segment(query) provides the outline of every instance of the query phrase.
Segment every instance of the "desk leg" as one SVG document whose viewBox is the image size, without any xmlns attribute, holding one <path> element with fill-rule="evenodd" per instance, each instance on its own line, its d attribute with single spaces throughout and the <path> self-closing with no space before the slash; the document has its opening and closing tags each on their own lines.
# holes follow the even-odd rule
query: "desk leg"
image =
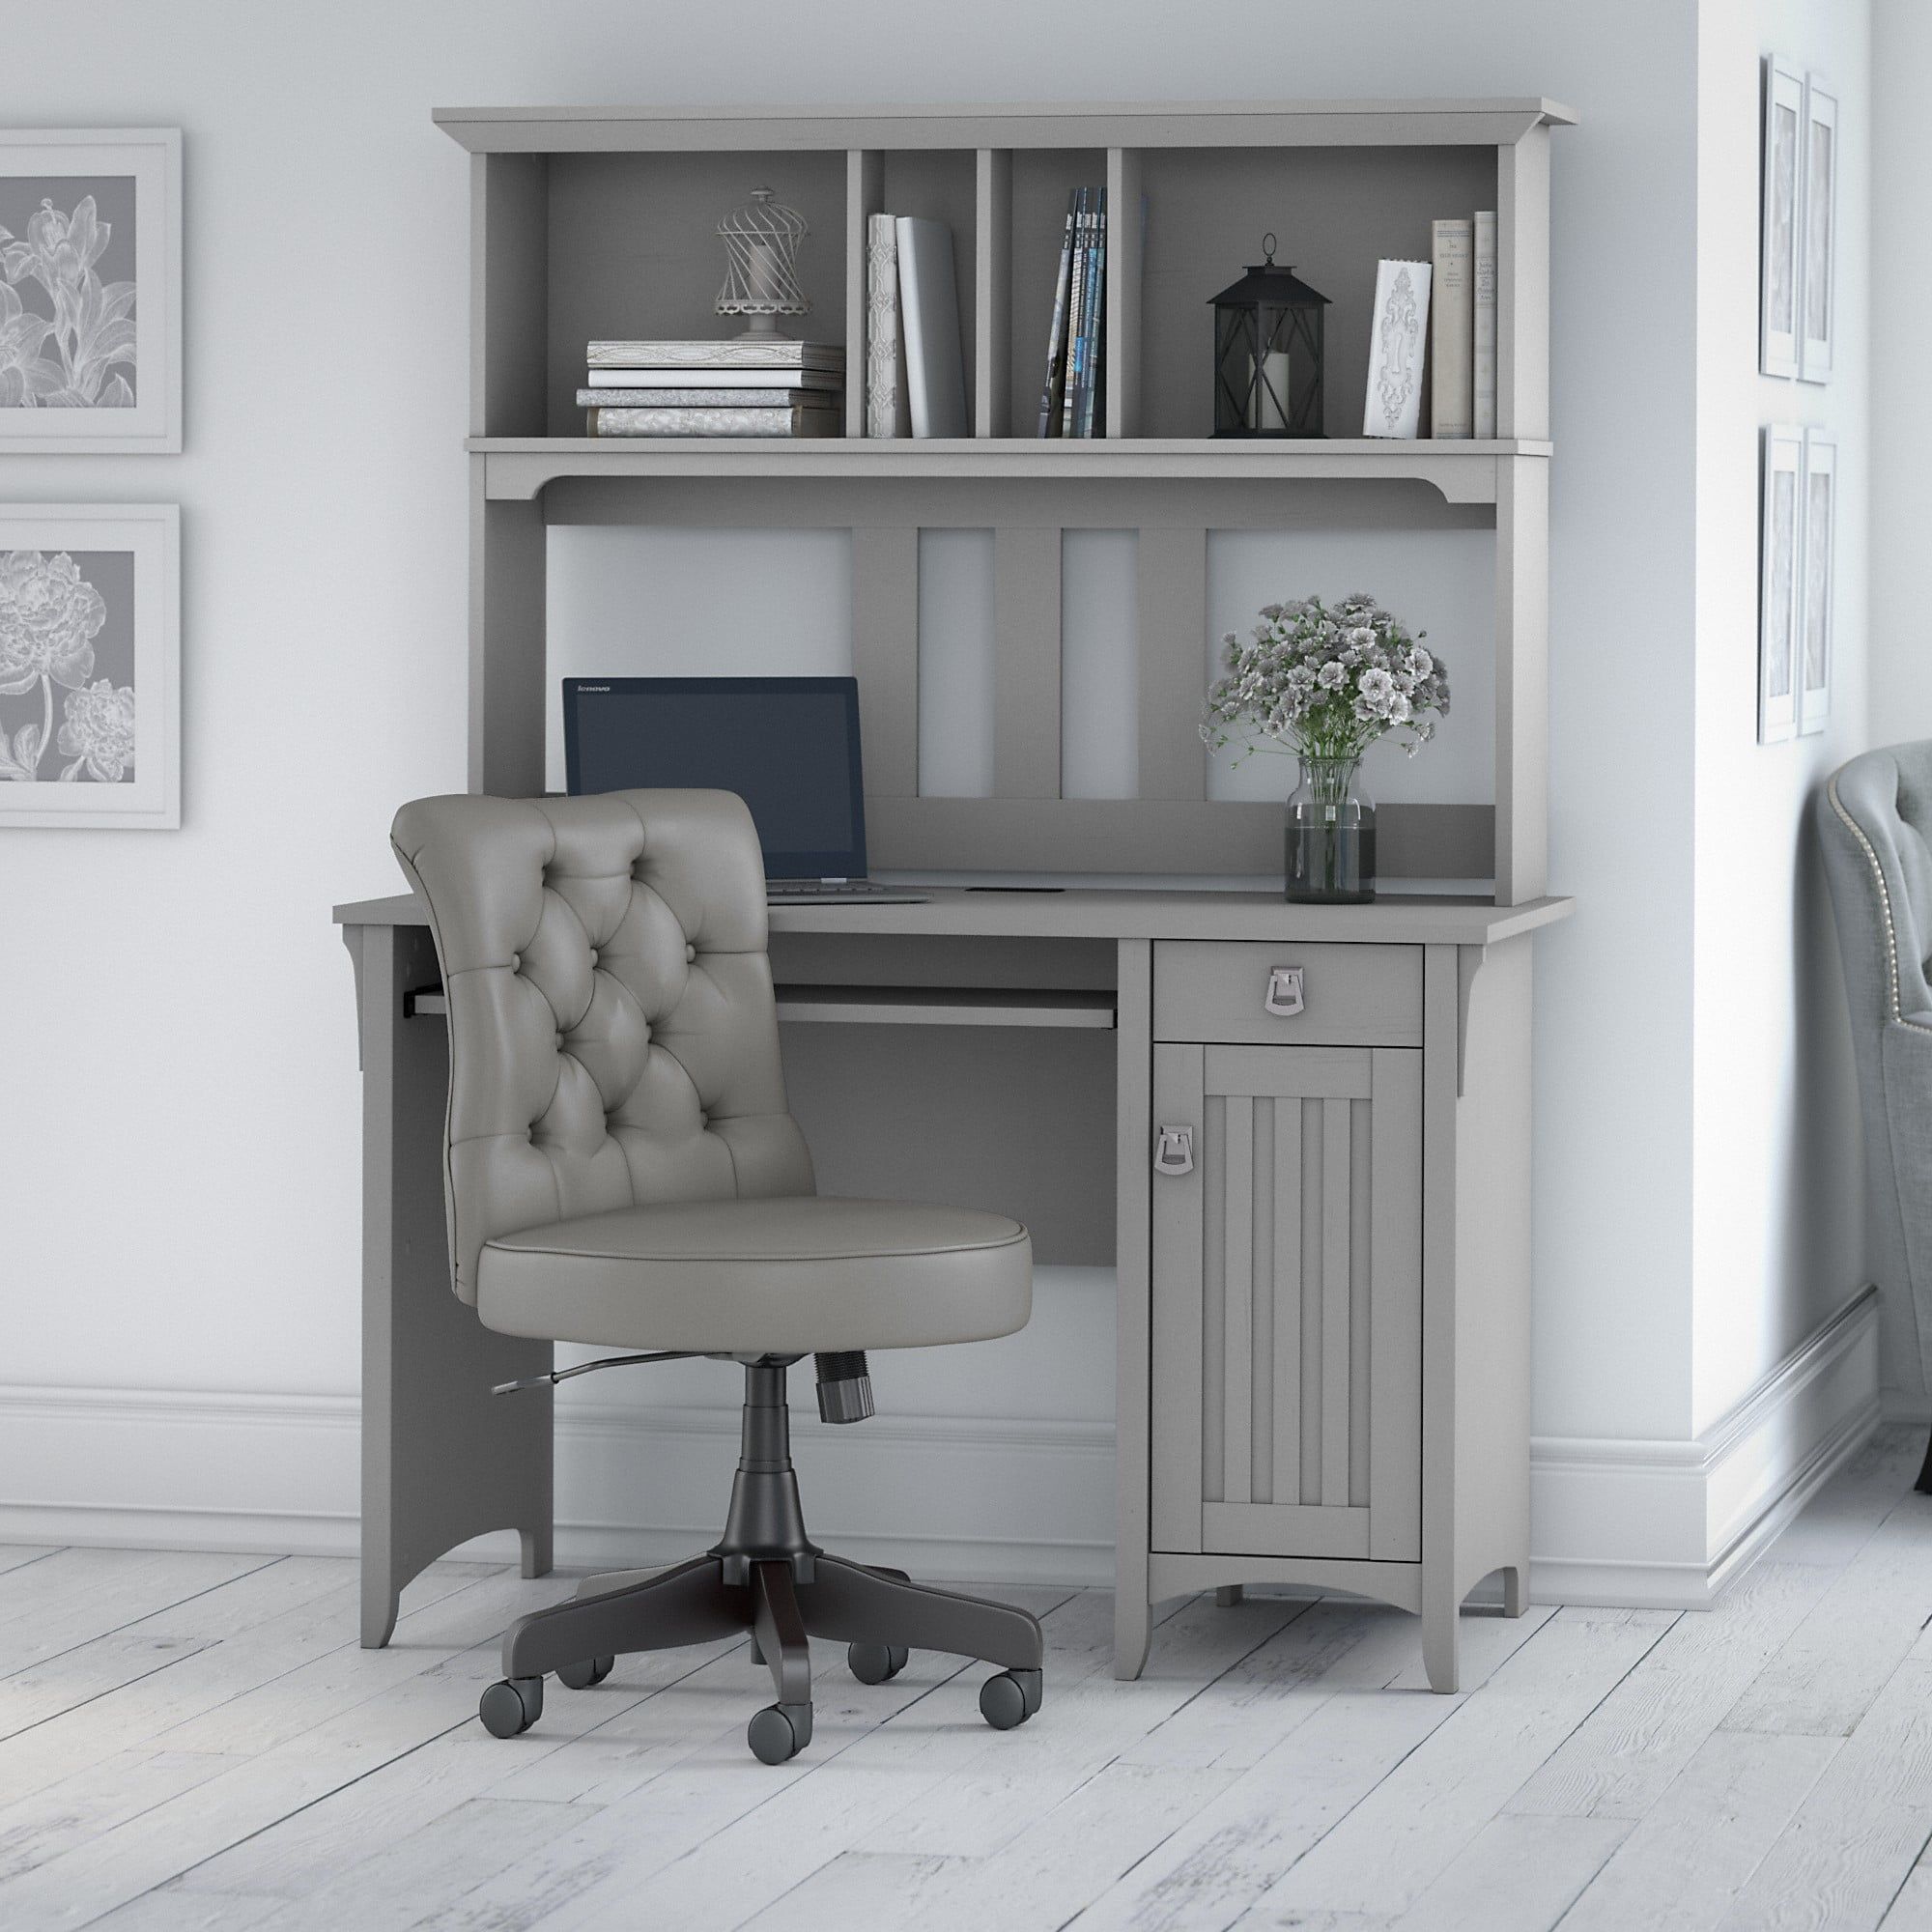
<svg viewBox="0 0 1932 1932">
<path fill-rule="evenodd" d="M 363 1380 L 362 1400 L 361 1644 L 381 1648 L 393 1632 L 401 1589 L 428 1565 L 471 1537 L 507 1526 L 521 1533 L 523 1575 L 541 1576 L 551 1568 L 553 1529 L 553 1397 L 547 1389 L 493 1398 L 492 1383 L 547 1371 L 554 1362 L 552 1344 L 493 1333 L 452 1293 L 443 1207 L 442 1134 L 448 1073 L 446 1030 L 440 1018 L 404 1019 L 404 993 L 438 978 L 433 947 L 423 927 L 346 927 L 345 940 L 356 961 L 364 1101 Z"/>
</svg>

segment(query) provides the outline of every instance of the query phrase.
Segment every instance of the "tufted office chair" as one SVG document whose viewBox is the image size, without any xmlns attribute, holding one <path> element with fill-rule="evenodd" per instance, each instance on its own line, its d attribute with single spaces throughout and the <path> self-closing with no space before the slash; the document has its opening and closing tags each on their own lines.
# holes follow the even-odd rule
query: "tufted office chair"
<svg viewBox="0 0 1932 1932">
<path fill-rule="evenodd" d="M 646 1351 L 628 1360 L 707 1355 L 744 1365 L 743 1446 L 724 1534 L 708 1552 L 661 1574 L 592 1579 L 576 1600 L 523 1617 L 503 1637 L 503 1680 L 484 1691 L 479 1716 L 496 1736 L 515 1736 L 539 1719 L 546 1672 L 576 1689 L 602 1681 L 617 1656 L 751 1631 L 754 1658 L 770 1666 L 778 1700 L 751 1719 L 751 1749 L 768 1764 L 790 1759 L 812 1736 L 808 1634 L 843 1639 L 855 1676 L 880 1683 L 902 1668 L 910 1646 L 964 1654 L 1006 1666 L 981 1688 L 980 1711 L 999 1729 L 1024 1722 L 1041 1703 L 1041 1629 L 1024 1610 L 912 1584 L 903 1575 L 828 1556 L 806 1536 L 789 1449 L 786 1368 L 814 1352 L 823 1416 L 844 1423 L 872 1413 L 865 1350 L 976 1341 L 1018 1330 L 1031 1314 L 1031 1240 L 1020 1224 L 984 1211 L 816 1196 L 810 1153 L 784 1105 L 760 845 L 743 801 L 724 792 L 641 790 L 568 799 L 427 798 L 403 807 L 392 826 L 393 848 L 428 913 L 447 997 L 450 1060 L 444 1186 L 455 1290 L 493 1329 Z"/>
<path fill-rule="evenodd" d="M 1828 781 L 1817 812 L 1838 933 L 1850 1011 L 1866 1151 L 1866 1211 L 1869 1264 L 1882 1289 L 1882 1336 L 1889 1380 L 1898 1379 L 1912 1395 L 1932 1392 L 1932 980 L 1928 980 L 1928 947 L 1932 933 L 1932 741 L 1870 751 L 1849 761 Z M 1932 1492 L 1931 1446 L 1916 1487 Z"/>
</svg>

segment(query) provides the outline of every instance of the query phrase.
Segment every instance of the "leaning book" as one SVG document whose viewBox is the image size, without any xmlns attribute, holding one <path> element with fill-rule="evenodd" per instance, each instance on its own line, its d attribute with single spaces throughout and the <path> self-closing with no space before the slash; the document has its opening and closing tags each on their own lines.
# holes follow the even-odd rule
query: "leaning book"
<svg viewBox="0 0 1932 1932">
<path fill-rule="evenodd" d="M 603 437 L 765 437 L 824 438 L 840 434 L 840 412 L 820 406 L 790 409 L 743 409 L 611 408 L 600 407 L 590 410 L 590 434 Z"/>
<path fill-rule="evenodd" d="M 1363 436 L 1411 439 L 1418 437 L 1426 327 L 1430 302 L 1432 270 L 1430 263 L 1399 260 L 1379 261 L 1372 320 Z"/>
</svg>

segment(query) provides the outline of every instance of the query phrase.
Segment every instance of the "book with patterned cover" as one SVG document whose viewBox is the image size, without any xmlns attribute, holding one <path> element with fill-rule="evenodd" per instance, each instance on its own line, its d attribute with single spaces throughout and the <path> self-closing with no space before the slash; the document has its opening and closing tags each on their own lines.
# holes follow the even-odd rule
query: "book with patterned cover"
<svg viewBox="0 0 1932 1932">
<path fill-rule="evenodd" d="M 1062 402 L 1061 435 L 1069 439 L 1077 434 L 1078 395 L 1084 370 L 1085 342 L 1084 327 L 1084 307 L 1087 295 L 1087 265 L 1090 242 L 1089 189 L 1078 189 L 1067 317 L 1067 356 Z"/>
<path fill-rule="evenodd" d="M 1054 303 L 1051 317 L 1045 371 L 1038 416 L 1038 437 L 1049 438 L 1059 436 L 1065 377 L 1067 334 L 1066 327 L 1070 279 L 1079 191 L 1070 189 L 1063 235 Z"/>
<path fill-rule="evenodd" d="M 590 435 L 602 437 L 771 437 L 820 438 L 840 435 L 840 411 L 821 405 L 792 409 L 764 409 L 597 408 L 590 411 Z"/>
<path fill-rule="evenodd" d="M 904 345 L 900 324 L 896 222 L 891 214 L 875 213 L 867 218 L 865 398 L 865 434 L 870 438 L 895 438 L 909 435 L 909 423 Z"/>
<path fill-rule="evenodd" d="M 845 349 L 839 344 L 803 342 L 774 336 L 714 340 L 593 340 L 587 344 L 587 359 L 591 368 L 802 368 L 843 369 Z"/>
</svg>

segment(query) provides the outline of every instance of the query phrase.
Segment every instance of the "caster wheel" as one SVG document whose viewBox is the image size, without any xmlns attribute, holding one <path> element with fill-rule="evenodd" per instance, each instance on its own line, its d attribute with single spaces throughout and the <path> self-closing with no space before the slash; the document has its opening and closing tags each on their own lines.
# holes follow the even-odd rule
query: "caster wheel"
<svg viewBox="0 0 1932 1932">
<path fill-rule="evenodd" d="M 856 1680 L 868 1685 L 882 1684 L 896 1676 L 905 1667 L 909 1655 L 907 1648 L 870 1643 L 854 1643 L 848 1647 L 848 1666 Z"/>
<path fill-rule="evenodd" d="M 603 1682 L 611 1673 L 614 1665 L 614 1656 L 606 1656 L 559 1667 L 555 1674 L 560 1683 L 573 1690 L 584 1690 Z"/>
<path fill-rule="evenodd" d="M 479 1702 L 479 1717 L 488 1732 L 498 1738 L 513 1738 L 529 1729 L 541 1717 L 543 1706 L 542 1677 L 497 1681 L 486 1689 Z"/>
<path fill-rule="evenodd" d="M 748 1726 L 748 1742 L 754 1756 L 768 1765 L 781 1765 L 799 1753 L 811 1739 L 810 1705 L 784 1706 L 776 1704 L 755 1712 Z"/>
<path fill-rule="evenodd" d="M 982 1716 L 993 1728 L 1004 1730 L 1017 1727 L 1037 1712 L 1042 1700 L 1042 1672 L 1035 1670 L 1008 1670 L 989 1678 L 981 1687 L 979 1702 Z"/>
</svg>

